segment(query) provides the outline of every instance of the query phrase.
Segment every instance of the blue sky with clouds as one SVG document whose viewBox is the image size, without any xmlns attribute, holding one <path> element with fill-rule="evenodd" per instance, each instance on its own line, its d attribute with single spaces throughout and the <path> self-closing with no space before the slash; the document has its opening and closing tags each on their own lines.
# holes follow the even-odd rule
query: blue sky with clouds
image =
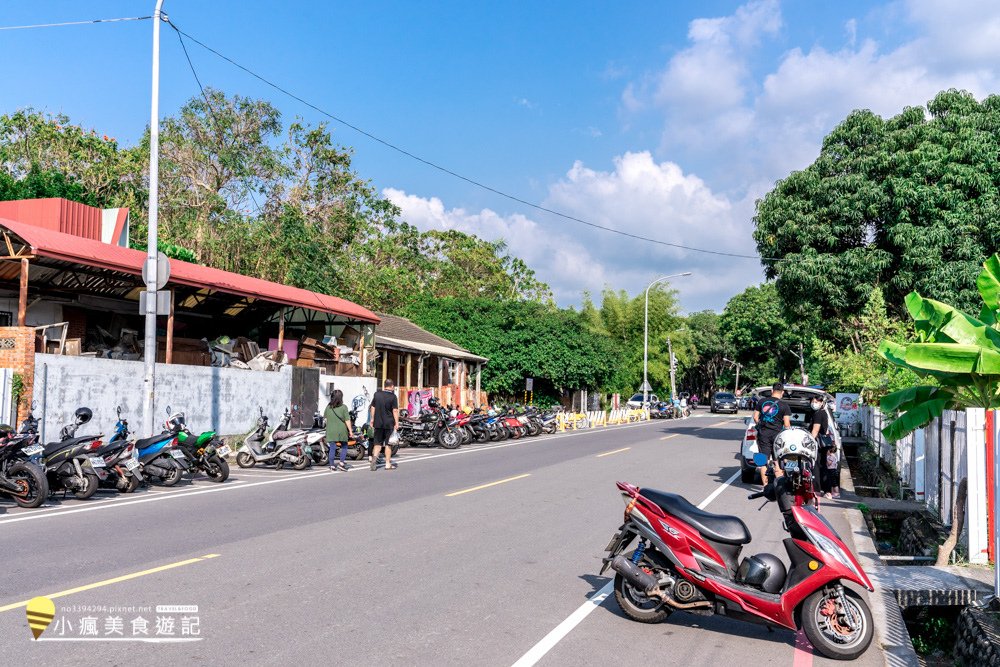
<svg viewBox="0 0 1000 667">
<path fill-rule="evenodd" d="M 463 2 L 368 2 L 364 3 L 166 0 L 164 11 L 185 31 L 333 113 L 426 158 L 499 189 L 597 223 L 669 241 L 727 252 L 752 254 L 753 201 L 791 170 L 810 164 L 825 133 L 853 108 L 866 107 L 888 116 L 908 105 L 923 104 L 942 88 L 960 87 L 982 96 L 998 91 L 1000 8 L 995 2 L 914 0 L 820 3 L 803 0 L 693 3 L 513 2 L 485 5 Z M 488 193 L 415 162 L 334 123 L 336 139 L 355 148 L 355 168 L 401 206 L 407 219 L 421 227 L 451 227 L 506 241 L 554 288 L 561 304 L 577 303 L 582 290 L 598 292 L 606 285 L 638 292 L 655 276 L 689 269 L 696 274 L 679 284 L 684 309 L 721 308 L 729 297 L 762 278 L 759 263 L 653 246 L 576 225 Z M 150 21 L 0 33 L 0 113 L 27 106 L 58 112 L 128 142 L 140 137 L 148 121 Z M 5 0 L 0 7 L 0 25 L 150 14 L 154 2 L 147 0 L 49 1 Z M 282 96 L 195 46 L 189 48 L 203 82 L 225 91 L 270 99 L 290 118 L 323 121 L 315 111 Z M 172 29 L 163 30 L 162 110 L 168 115 L 198 91 Z"/>
</svg>

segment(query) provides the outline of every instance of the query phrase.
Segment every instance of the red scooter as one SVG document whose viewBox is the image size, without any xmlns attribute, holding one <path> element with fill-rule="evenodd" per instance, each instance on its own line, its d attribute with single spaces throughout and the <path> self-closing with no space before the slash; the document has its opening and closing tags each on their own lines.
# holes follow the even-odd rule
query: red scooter
<svg viewBox="0 0 1000 667">
<path fill-rule="evenodd" d="M 802 628 L 813 646 L 827 658 L 852 660 L 866 651 L 873 637 L 873 619 L 866 601 L 842 582 L 852 582 L 870 591 L 875 590 L 859 563 L 828 521 L 818 513 L 806 495 L 795 488 L 801 476 L 793 474 L 779 478 L 748 498 L 764 497 L 777 502 L 790 536 L 782 541 L 791 563 L 789 570 L 776 555 L 765 553 L 739 559 L 743 546 L 751 542 L 751 535 L 741 518 L 705 512 L 678 495 L 617 482 L 626 506 L 624 522 L 609 544 L 601 575 L 610 567 L 615 571 L 615 597 L 623 612 L 632 620 L 648 623 L 663 621 L 675 610 L 707 615 L 718 614 L 746 621 L 781 626 L 794 630 Z M 623 553 L 638 537 L 634 551 Z"/>
</svg>

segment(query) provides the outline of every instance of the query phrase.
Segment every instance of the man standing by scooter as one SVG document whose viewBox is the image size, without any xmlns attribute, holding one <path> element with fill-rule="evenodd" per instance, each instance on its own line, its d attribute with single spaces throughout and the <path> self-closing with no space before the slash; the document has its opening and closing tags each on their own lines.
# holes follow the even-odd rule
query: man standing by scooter
<svg viewBox="0 0 1000 667">
<path fill-rule="evenodd" d="M 757 439 L 758 451 L 767 456 L 769 461 L 773 460 L 774 441 L 781 431 L 790 427 L 790 410 L 787 405 L 782 399 L 784 392 L 784 386 L 780 382 L 773 385 L 771 395 L 759 399 L 755 408 L 753 418 L 757 428 Z M 758 468 L 765 487 L 768 482 L 767 465 Z M 775 476 L 782 476 L 781 469 L 776 469 Z"/>
<path fill-rule="evenodd" d="M 394 390 L 394 380 L 386 379 L 382 390 L 375 392 L 369 411 L 369 422 L 374 428 L 372 453 L 370 467 L 371 471 L 375 471 L 381 449 L 385 445 L 385 470 L 392 470 L 399 467 L 391 462 L 392 447 L 388 440 L 398 427 L 399 413 L 398 400 Z"/>
</svg>

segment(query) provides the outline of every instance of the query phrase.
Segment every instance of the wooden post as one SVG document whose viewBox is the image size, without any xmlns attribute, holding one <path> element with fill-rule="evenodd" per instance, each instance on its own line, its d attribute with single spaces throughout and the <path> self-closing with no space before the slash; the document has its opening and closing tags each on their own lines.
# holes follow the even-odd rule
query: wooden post
<svg viewBox="0 0 1000 667">
<path fill-rule="evenodd" d="M 424 355 L 421 354 L 418 358 L 418 381 L 417 386 L 418 390 L 423 390 L 424 366 Z"/>
<path fill-rule="evenodd" d="M 385 381 L 387 378 L 387 374 L 390 356 L 388 349 L 383 351 L 382 378 L 382 388 L 384 388 Z"/>
<path fill-rule="evenodd" d="M 29 260 L 23 257 L 21 261 L 19 294 L 18 317 L 18 326 L 25 327 L 27 304 L 29 268 Z"/>
<path fill-rule="evenodd" d="M 175 311 L 174 296 L 173 291 L 171 291 L 170 302 L 170 307 L 167 320 L 166 339 L 165 364 L 172 364 L 172 354 Z"/>
<path fill-rule="evenodd" d="M 407 353 L 406 360 L 406 374 L 405 385 L 407 389 L 412 388 L 412 353 Z"/>
<path fill-rule="evenodd" d="M 279 322 L 278 342 L 277 346 L 279 351 L 283 352 L 284 337 L 285 329 L 285 309 L 286 308 L 282 307 L 279 312 L 280 317 Z"/>
</svg>

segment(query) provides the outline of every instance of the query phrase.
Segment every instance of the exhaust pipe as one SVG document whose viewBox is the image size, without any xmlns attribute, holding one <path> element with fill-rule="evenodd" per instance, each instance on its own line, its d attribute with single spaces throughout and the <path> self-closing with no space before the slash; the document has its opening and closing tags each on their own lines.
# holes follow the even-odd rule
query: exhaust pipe
<svg viewBox="0 0 1000 667">
<path fill-rule="evenodd" d="M 622 555 L 618 555 L 611 561 L 611 567 L 616 573 L 620 574 L 634 587 L 648 595 L 652 591 L 658 587 L 658 581 L 656 577 L 642 570 L 629 559 Z"/>
</svg>

